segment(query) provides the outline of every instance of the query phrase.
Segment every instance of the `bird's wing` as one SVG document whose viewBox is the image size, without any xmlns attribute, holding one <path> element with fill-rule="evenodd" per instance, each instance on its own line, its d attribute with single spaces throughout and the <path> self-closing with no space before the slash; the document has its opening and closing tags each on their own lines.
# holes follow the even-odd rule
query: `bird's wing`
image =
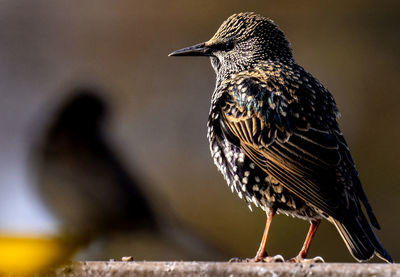
<svg viewBox="0 0 400 277">
<path fill-rule="evenodd" d="M 354 201 L 348 198 L 353 196 L 346 190 L 346 186 L 336 180 L 347 177 L 338 175 L 338 169 L 342 164 L 343 154 L 350 155 L 346 146 L 341 143 L 342 135 L 337 127 L 336 118 L 337 111 L 334 101 L 329 94 L 316 80 L 314 84 L 305 84 L 306 81 L 288 84 L 284 84 L 280 79 L 273 79 L 254 74 L 238 76 L 233 80 L 224 84 L 219 99 L 221 106 L 222 124 L 227 126 L 226 131 L 230 132 L 227 137 L 233 136 L 239 139 L 241 148 L 250 159 L 266 172 L 277 180 L 287 189 L 308 203 L 319 209 L 327 215 L 340 220 L 350 207 L 354 208 Z M 360 205 L 355 205 L 357 210 Z"/>
</svg>

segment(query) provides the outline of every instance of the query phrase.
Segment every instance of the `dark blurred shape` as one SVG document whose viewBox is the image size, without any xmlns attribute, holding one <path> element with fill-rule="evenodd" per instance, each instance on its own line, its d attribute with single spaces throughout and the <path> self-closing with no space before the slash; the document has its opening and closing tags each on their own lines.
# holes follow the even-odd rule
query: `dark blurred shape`
<svg viewBox="0 0 400 277">
<path fill-rule="evenodd" d="M 100 93 L 93 87 L 81 87 L 74 90 L 69 98 L 56 115 L 50 124 L 35 156 L 35 161 L 38 187 L 41 195 L 48 206 L 62 222 L 62 229 L 64 233 L 74 238 L 82 244 L 86 244 L 97 238 L 101 238 L 101 247 L 95 246 L 91 254 L 81 257 L 87 259 L 93 259 L 110 258 L 110 255 L 125 255 L 133 253 L 136 257 L 167 258 L 170 252 L 173 258 L 203 258 L 210 254 L 213 259 L 216 253 L 213 248 L 207 248 L 206 244 L 195 236 L 186 228 L 182 228 L 176 219 L 167 219 L 163 218 L 168 211 L 163 211 L 164 214 L 157 215 L 148 200 L 160 201 L 154 194 L 151 198 L 143 192 L 144 182 L 126 170 L 107 140 L 102 125 L 108 112 L 105 101 L 100 97 Z M 127 247 L 131 239 L 128 235 L 123 241 L 127 249 L 115 252 L 108 250 L 114 247 L 105 244 L 105 240 L 110 239 L 110 234 L 120 236 L 123 232 L 144 240 L 150 236 L 149 247 L 156 252 L 159 247 L 154 245 L 156 240 L 160 239 L 160 244 L 168 244 L 166 253 L 136 253 L 134 247 Z M 146 249 L 146 241 L 141 241 L 142 246 Z M 128 253 L 122 251 L 133 251 Z"/>
<path fill-rule="evenodd" d="M 138 185 L 135 179 L 124 168 L 104 138 L 101 125 L 107 113 L 107 107 L 94 88 L 83 87 L 74 90 L 72 96 L 62 108 L 49 128 L 40 151 L 42 162 L 38 168 L 40 189 L 46 201 L 52 209 L 62 220 L 66 231 L 75 232 L 77 228 L 80 232 L 91 233 L 100 233 L 110 229 L 143 228 L 156 228 L 155 216 Z"/>
</svg>

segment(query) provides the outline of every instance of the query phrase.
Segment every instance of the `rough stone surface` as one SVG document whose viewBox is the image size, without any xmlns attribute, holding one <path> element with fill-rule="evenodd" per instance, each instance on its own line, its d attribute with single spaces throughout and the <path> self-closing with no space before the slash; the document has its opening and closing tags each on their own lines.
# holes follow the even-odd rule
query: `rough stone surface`
<svg viewBox="0 0 400 277">
<path fill-rule="evenodd" d="M 400 265 L 396 264 L 357 264 L 349 263 L 299 264 L 277 263 L 272 264 L 250 263 L 205 262 L 75 262 L 71 264 L 64 266 L 49 274 L 49 276 L 72 277 L 83 276 L 106 277 L 153 276 L 256 276 L 400 276 Z"/>
</svg>

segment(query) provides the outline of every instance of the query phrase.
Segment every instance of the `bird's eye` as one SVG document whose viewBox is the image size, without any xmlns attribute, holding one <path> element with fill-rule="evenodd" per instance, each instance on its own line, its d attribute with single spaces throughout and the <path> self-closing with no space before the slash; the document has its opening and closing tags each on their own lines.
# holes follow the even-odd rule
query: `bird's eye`
<svg viewBox="0 0 400 277">
<path fill-rule="evenodd" d="M 223 42 L 216 44 L 212 46 L 213 49 L 219 51 L 223 51 L 227 52 L 233 49 L 234 47 L 234 43 L 231 41 L 226 41 L 228 42 Z"/>
<path fill-rule="evenodd" d="M 225 48 L 224 46 L 225 50 L 224 48 L 225 51 L 229 51 L 233 49 L 234 47 L 234 43 L 231 41 L 229 41 L 225 43 Z"/>
</svg>

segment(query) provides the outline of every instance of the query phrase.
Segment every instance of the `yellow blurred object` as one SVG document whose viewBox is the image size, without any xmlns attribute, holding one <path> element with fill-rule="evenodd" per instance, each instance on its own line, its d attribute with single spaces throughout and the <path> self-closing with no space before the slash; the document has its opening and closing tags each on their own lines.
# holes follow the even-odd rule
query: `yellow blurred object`
<svg viewBox="0 0 400 277">
<path fill-rule="evenodd" d="M 28 275 L 46 270 L 48 268 L 63 263 L 69 259 L 76 249 L 77 244 L 65 239 L 54 237 L 44 237 L 16 236 L 0 235 L 0 276 L 4 273 L 9 274 L 13 274 L 19 276 L 24 275 Z"/>
</svg>

